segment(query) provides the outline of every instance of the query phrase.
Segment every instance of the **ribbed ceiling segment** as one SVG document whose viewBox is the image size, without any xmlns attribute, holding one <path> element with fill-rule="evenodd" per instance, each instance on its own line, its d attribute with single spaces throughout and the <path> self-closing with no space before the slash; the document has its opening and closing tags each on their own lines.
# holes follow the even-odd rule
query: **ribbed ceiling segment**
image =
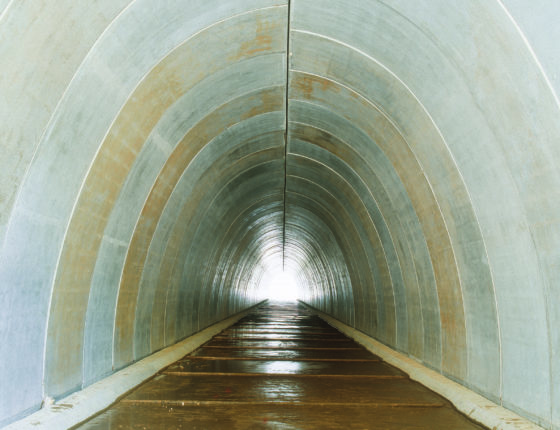
<svg viewBox="0 0 560 430">
<path fill-rule="evenodd" d="M 2 151 L 0 185 L 0 426 L 39 408 L 45 396 L 61 398 L 257 302 L 264 276 L 283 265 L 299 280 L 303 300 L 491 399 L 551 428 L 560 428 L 560 343 L 560 279 L 559 189 L 560 131 L 556 53 L 542 29 L 560 17 L 558 5 L 525 19 L 531 8 L 515 1 L 249 0 L 90 1 L 0 1 L 0 127 Z"/>
</svg>

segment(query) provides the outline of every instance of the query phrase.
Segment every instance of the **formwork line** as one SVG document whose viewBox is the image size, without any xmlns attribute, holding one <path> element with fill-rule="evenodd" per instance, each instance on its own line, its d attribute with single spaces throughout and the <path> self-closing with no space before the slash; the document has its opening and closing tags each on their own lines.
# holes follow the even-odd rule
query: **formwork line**
<svg viewBox="0 0 560 430">
<path fill-rule="evenodd" d="M 285 102 L 285 122 L 284 145 L 284 177 L 283 200 L 283 220 L 282 253 L 282 269 L 285 270 L 285 258 L 286 236 L 286 210 L 287 204 L 286 200 L 287 194 L 287 167 L 288 145 L 288 131 L 289 121 L 288 117 L 289 89 L 290 59 L 290 44 L 291 22 L 291 0 L 288 0 L 287 5 L 287 23 L 286 46 L 286 79 Z"/>
<path fill-rule="evenodd" d="M 225 349 L 260 350 L 272 350 L 295 351 L 355 351 L 364 350 L 364 348 L 354 347 L 340 347 L 338 348 L 334 347 L 330 348 L 312 347 L 296 347 L 292 348 L 278 347 L 272 347 L 274 346 L 266 347 L 244 346 L 243 347 L 237 346 L 225 346 L 207 345 L 202 348 Z"/>
<path fill-rule="evenodd" d="M 202 360 L 216 360 L 255 361 L 284 361 L 321 362 L 380 362 L 383 360 L 377 359 L 334 359 L 322 358 L 291 358 L 269 357 L 225 357 L 203 356 L 192 356 L 195 358 Z"/>
<path fill-rule="evenodd" d="M 361 374 L 299 374 L 295 373 L 291 374 L 283 373 L 252 373 L 230 372 L 196 372 L 174 371 L 166 371 L 161 374 L 172 376 L 198 377 L 217 376 L 253 377 L 267 378 L 270 377 L 293 378 L 344 378 L 353 379 L 362 378 L 386 380 L 387 379 L 407 379 L 407 375 L 383 375 Z"/>
<path fill-rule="evenodd" d="M 335 406 L 358 407 L 391 408 L 440 408 L 446 405 L 443 403 L 394 403 L 372 402 L 354 403 L 356 402 L 312 402 L 272 401 L 232 401 L 228 400 L 224 401 L 214 400 L 185 400 L 143 399 L 122 399 L 120 403 L 131 404 L 151 404 L 177 406 L 228 406 L 247 405 L 276 406 L 280 405 L 299 406 Z"/>
</svg>

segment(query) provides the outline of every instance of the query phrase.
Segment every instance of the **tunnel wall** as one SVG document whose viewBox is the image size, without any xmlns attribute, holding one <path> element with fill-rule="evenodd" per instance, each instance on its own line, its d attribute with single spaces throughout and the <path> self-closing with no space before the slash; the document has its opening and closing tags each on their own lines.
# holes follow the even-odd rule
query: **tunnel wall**
<svg viewBox="0 0 560 430">
<path fill-rule="evenodd" d="M 0 276 L 2 311 L 0 358 L 0 425 L 38 408 L 45 397 L 60 398 L 255 303 L 255 280 L 246 274 L 234 273 L 233 266 L 252 273 L 267 252 L 263 247 L 279 247 L 283 207 L 287 5 L 279 1 L 137 2 L 23 2 L 8 4 L 0 20 L 3 99 L 2 214 Z M 256 251 L 250 254 L 238 249 L 256 238 Z M 265 242 L 260 238 L 265 228 L 270 231 Z"/>
<path fill-rule="evenodd" d="M 560 323 L 558 194 L 560 53 L 555 37 L 560 8 L 554 1 L 416 1 L 347 0 L 99 1 L 0 1 L 0 133 L 1 137 L 0 214 L 0 426 L 38 409 L 46 397 L 60 398 L 257 302 L 259 285 L 269 266 L 284 258 L 286 267 L 298 275 L 307 302 L 452 379 L 546 427 L 560 429 Z"/>
<path fill-rule="evenodd" d="M 558 327 L 558 238 L 557 208 L 559 137 L 557 86 L 557 49 L 543 30 L 552 26 L 551 16 L 558 17 L 558 5 L 544 2 L 531 11 L 521 2 L 367 2 L 295 1 L 292 7 L 289 118 L 289 190 L 303 194 L 302 177 L 330 191 L 319 200 L 340 202 L 349 219 L 340 216 L 330 228 L 356 237 L 345 252 L 353 293 L 354 318 L 318 299 L 317 307 L 487 397 L 547 427 L 558 428 L 559 406 Z"/>
</svg>

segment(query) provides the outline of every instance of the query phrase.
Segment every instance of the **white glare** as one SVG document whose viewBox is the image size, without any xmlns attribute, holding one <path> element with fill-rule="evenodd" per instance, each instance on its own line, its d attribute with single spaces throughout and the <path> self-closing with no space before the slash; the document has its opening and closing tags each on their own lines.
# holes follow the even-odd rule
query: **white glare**
<svg viewBox="0 0 560 430">
<path fill-rule="evenodd" d="M 278 270 L 276 271 L 272 271 L 267 273 L 263 276 L 259 290 L 263 298 L 267 298 L 272 301 L 295 301 L 300 298 L 300 294 L 297 280 L 292 273 L 285 271 Z"/>
</svg>

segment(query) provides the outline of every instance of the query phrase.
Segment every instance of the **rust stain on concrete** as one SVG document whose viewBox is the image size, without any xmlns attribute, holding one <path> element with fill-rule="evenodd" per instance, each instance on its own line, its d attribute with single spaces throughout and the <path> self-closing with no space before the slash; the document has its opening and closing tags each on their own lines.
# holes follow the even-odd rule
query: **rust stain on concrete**
<svg viewBox="0 0 560 430">
<path fill-rule="evenodd" d="M 277 22 L 268 20 L 262 16 L 257 19 L 254 37 L 241 43 L 237 51 L 229 57 L 229 61 L 237 61 L 241 59 L 251 57 L 260 54 L 271 52 L 282 48 L 283 45 L 279 45 L 279 41 L 283 39 L 283 27 Z"/>
<path fill-rule="evenodd" d="M 340 86 L 328 79 L 313 75 L 297 73 L 293 73 L 291 81 L 291 90 L 296 92 L 296 94 L 300 94 L 307 100 L 313 99 L 313 96 L 318 90 L 322 92 L 330 91 L 336 93 L 340 93 Z"/>
</svg>

